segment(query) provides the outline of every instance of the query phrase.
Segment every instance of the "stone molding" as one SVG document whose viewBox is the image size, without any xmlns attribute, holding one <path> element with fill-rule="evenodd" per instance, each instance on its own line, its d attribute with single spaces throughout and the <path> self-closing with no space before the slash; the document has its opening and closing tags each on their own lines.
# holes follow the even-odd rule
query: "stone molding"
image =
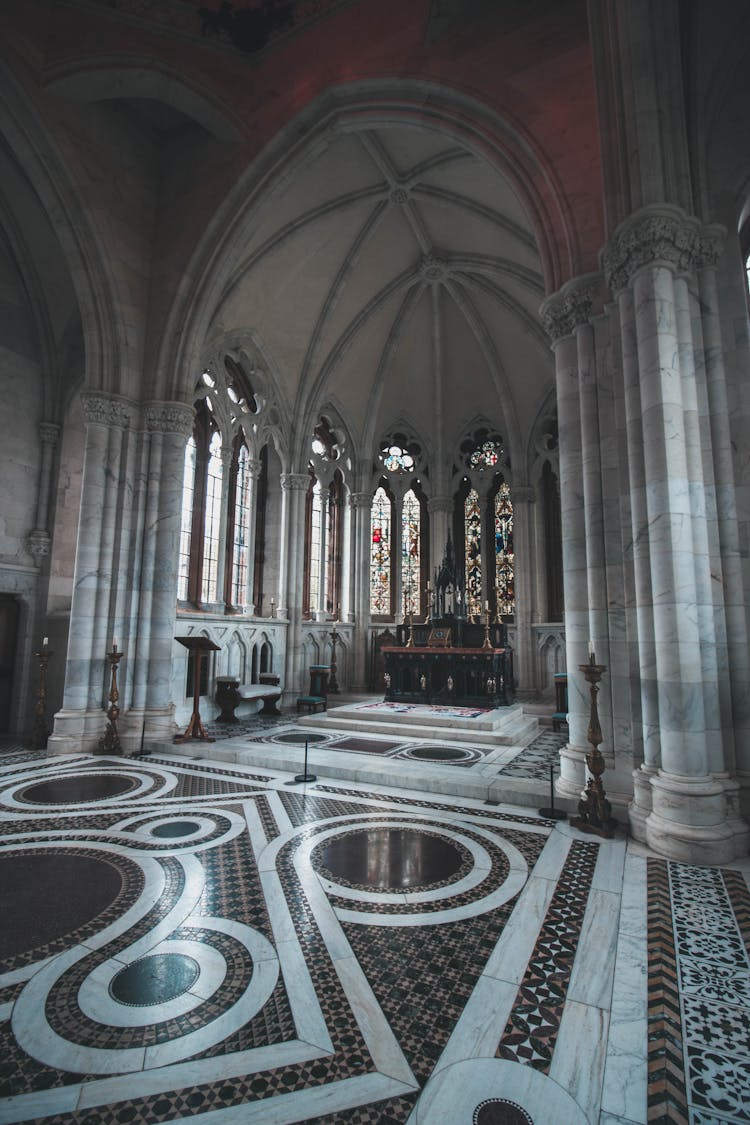
<svg viewBox="0 0 750 1125">
<path fill-rule="evenodd" d="M 681 208 L 664 204 L 643 209 L 622 222 L 602 252 L 601 259 L 608 287 L 614 294 L 627 287 L 639 270 L 646 266 L 657 265 L 667 266 L 677 273 L 716 266 L 722 252 L 726 230 L 718 224 L 705 225 L 696 217 L 687 215 Z"/>
<path fill-rule="evenodd" d="M 595 303 L 599 297 L 601 286 L 601 276 L 597 274 L 588 274 L 565 283 L 559 291 L 545 300 L 540 307 L 540 314 L 544 328 L 553 344 L 562 339 L 573 334 L 576 328 L 589 323 L 594 311 Z"/>
<path fill-rule="evenodd" d="M 372 492 L 363 491 L 361 492 L 352 492 L 349 497 L 350 507 L 353 509 L 368 509 L 371 507 L 373 494 Z"/>
<path fill-rule="evenodd" d="M 451 496 L 443 494 L 431 497 L 427 501 L 427 509 L 429 514 L 444 513 L 451 513 L 453 508 L 453 500 Z"/>
<path fill-rule="evenodd" d="M 419 273 L 421 278 L 427 282 L 435 282 L 444 280 L 448 271 L 448 265 L 446 261 L 437 255 L 428 254 L 423 257 L 419 265 Z"/>
<path fill-rule="evenodd" d="M 54 446 L 57 444 L 60 432 L 60 426 L 53 423 L 42 422 L 39 426 L 39 433 L 42 443 Z"/>
<path fill-rule="evenodd" d="M 84 392 L 80 395 L 85 423 L 89 425 L 94 424 L 108 427 L 125 429 L 129 428 L 133 419 L 133 405 L 128 401 L 101 393 L 89 392 Z"/>
<path fill-rule="evenodd" d="M 49 556 L 51 545 L 51 537 L 49 533 L 43 530 L 34 530 L 28 537 L 26 541 L 27 550 L 34 560 L 36 566 L 40 567 L 43 559 Z"/>
<path fill-rule="evenodd" d="M 534 503 L 536 500 L 536 490 L 533 486 L 527 485 L 511 486 L 511 499 L 513 504 L 524 503 Z"/>
<path fill-rule="evenodd" d="M 305 473 L 282 473 L 280 477 L 280 483 L 283 491 L 307 491 L 310 486 L 311 478 L 309 474 Z"/>
<path fill-rule="evenodd" d="M 146 405 L 144 409 L 145 429 L 150 432 L 178 434 L 187 437 L 192 433 L 195 414 L 193 406 L 178 402 L 153 402 Z"/>
</svg>

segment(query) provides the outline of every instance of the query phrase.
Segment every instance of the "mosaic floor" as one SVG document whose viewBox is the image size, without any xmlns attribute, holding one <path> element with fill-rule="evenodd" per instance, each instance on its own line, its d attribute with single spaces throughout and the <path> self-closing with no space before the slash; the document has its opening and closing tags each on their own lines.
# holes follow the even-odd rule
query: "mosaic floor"
<svg viewBox="0 0 750 1125">
<path fill-rule="evenodd" d="M 194 1120 L 201 1125 L 305 1121 L 573 1125 L 683 1121 L 750 1122 L 750 864 L 721 870 L 656 860 L 624 838 L 601 841 L 517 808 L 425 795 L 385 793 L 367 785 L 328 780 L 299 785 L 290 774 L 198 761 L 172 753 L 140 760 L 99 757 L 47 758 L 14 750 L 0 754 L 0 1122 L 94 1125 Z"/>
</svg>

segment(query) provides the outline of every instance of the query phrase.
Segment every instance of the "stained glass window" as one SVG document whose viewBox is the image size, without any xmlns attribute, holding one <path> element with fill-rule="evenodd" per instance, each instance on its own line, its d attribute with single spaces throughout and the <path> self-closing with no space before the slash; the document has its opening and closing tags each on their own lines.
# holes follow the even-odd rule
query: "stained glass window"
<svg viewBox="0 0 750 1125">
<path fill-rule="evenodd" d="M 495 497 L 494 510 L 495 542 L 495 572 L 496 612 L 500 615 L 514 614 L 515 610 L 514 585 L 513 510 L 509 486 L 502 482 Z"/>
<path fill-rule="evenodd" d="M 481 469 L 494 467 L 498 462 L 502 453 L 502 449 L 494 440 L 486 440 L 469 455 L 469 466 L 476 469 Z"/>
<path fill-rule="evenodd" d="M 188 441 L 185 449 L 180 540 L 178 568 L 178 599 L 187 601 L 190 570 L 191 548 L 191 537 L 193 513 L 195 468 L 196 464 L 196 440 L 192 437 Z"/>
<path fill-rule="evenodd" d="M 482 610 L 482 571 L 481 548 L 481 516 L 478 492 L 472 488 L 464 500 L 464 529 L 467 614 L 479 614 Z"/>
<path fill-rule="evenodd" d="M 309 596 L 309 611 L 311 615 L 320 607 L 321 559 L 322 503 L 321 494 L 321 486 L 316 479 L 312 492 L 310 531 Z"/>
<path fill-rule="evenodd" d="M 206 486 L 206 509 L 204 529 L 203 561 L 201 601 L 210 602 L 218 599 L 217 587 L 222 497 L 222 484 L 223 470 L 221 452 L 222 441 L 220 433 L 214 432 L 210 442 Z"/>
<path fill-rule="evenodd" d="M 384 488 L 380 486 L 375 492 L 371 508 L 370 601 L 370 610 L 373 615 L 386 615 L 391 613 L 391 502 Z"/>
<path fill-rule="evenodd" d="M 235 491 L 234 526 L 231 587 L 231 603 L 235 606 L 242 606 L 247 600 L 248 569 L 249 561 L 251 475 L 249 469 L 249 455 L 246 446 L 241 444 L 237 458 L 237 469 Z"/>
<path fill-rule="evenodd" d="M 420 548 L 421 526 L 421 510 L 419 500 L 411 488 L 404 496 L 402 506 L 402 563 L 401 572 L 404 607 L 405 614 L 420 614 Z"/>
<path fill-rule="evenodd" d="M 414 460 L 411 454 L 399 445 L 391 445 L 383 449 L 381 454 L 384 466 L 388 471 L 394 473 L 411 472 L 414 468 Z"/>
</svg>

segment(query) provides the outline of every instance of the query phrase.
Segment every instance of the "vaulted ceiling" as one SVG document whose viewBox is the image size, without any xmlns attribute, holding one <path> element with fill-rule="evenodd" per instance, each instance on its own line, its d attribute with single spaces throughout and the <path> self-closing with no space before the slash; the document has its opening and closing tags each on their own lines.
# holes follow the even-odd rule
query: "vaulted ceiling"
<svg viewBox="0 0 750 1125">
<path fill-rule="evenodd" d="M 325 404 L 334 403 L 361 449 L 369 449 L 396 421 L 408 421 L 433 456 L 448 458 L 465 426 L 482 414 L 496 425 L 518 457 L 531 425 L 553 385 L 553 361 L 537 315 L 543 294 L 541 267 L 527 216 L 507 180 L 486 159 L 439 131 L 391 120 L 377 125 L 334 127 L 294 174 L 280 178 L 254 213 L 240 267 L 228 286 L 214 324 L 222 332 L 250 329 L 278 384 L 288 416 L 308 420 Z"/>
</svg>

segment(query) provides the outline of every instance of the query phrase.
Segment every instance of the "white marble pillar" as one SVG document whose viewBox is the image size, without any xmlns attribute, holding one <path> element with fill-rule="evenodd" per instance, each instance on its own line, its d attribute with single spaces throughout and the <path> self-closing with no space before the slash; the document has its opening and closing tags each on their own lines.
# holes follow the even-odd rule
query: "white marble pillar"
<svg viewBox="0 0 750 1125">
<path fill-rule="evenodd" d="M 742 828 L 729 814 L 723 782 L 712 776 L 725 760 L 725 746 L 717 731 L 717 640 L 710 603 L 720 592 L 712 593 L 706 523 L 712 488 L 710 453 L 700 455 L 707 436 L 700 429 L 688 292 L 682 275 L 690 275 L 702 256 L 707 233 L 699 222 L 676 207 L 662 205 L 645 208 L 620 226 L 604 252 L 608 281 L 627 317 L 632 308 L 621 292 L 631 289 L 633 322 L 623 322 L 623 353 L 634 339 L 635 349 L 624 377 L 634 381 L 628 392 L 634 404 L 636 374 L 640 416 L 629 418 L 636 458 L 643 456 L 643 498 L 633 497 L 633 537 L 647 557 L 650 589 L 635 587 L 640 609 L 638 625 L 651 614 L 654 667 L 641 667 L 642 698 L 659 714 L 652 736 L 658 740 L 659 754 L 648 754 L 652 770 L 658 759 L 658 772 L 650 773 L 651 810 L 631 818 L 631 824 L 655 850 L 678 860 L 721 863 L 733 858 L 742 844 Z"/>
<path fill-rule="evenodd" d="M 301 643 L 301 629 L 303 608 L 305 521 L 305 503 L 310 481 L 309 473 L 283 473 L 280 479 L 282 495 L 284 537 L 285 551 L 281 554 L 285 561 L 285 587 L 283 593 L 289 621 L 286 650 L 285 690 L 292 694 L 298 693 L 304 685 L 306 676 Z"/>
<path fill-rule="evenodd" d="M 560 482 L 566 649 L 566 661 L 568 674 L 569 742 L 560 753 L 560 776 L 556 787 L 561 795 L 578 799 L 585 783 L 585 757 L 590 748 L 587 739 L 590 708 L 589 693 L 577 667 L 588 659 L 589 619 L 586 534 L 579 382 L 580 378 L 578 344 L 574 333 L 577 326 L 588 322 L 593 302 L 593 289 L 590 281 L 584 279 L 566 286 L 542 305 L 541 316 L 551 338 L 555 357 L 560 455 Z"/>
<path fill-rule="evenodd" d="M 119 548 L 125 483 L 120 470 L 127 433 L 133 418 L 132 404 L 114 396 L 86 392 L 82 396 L 86 438 L 77 547 L 62 709 L 56 714 L 48 748 L 55 754 L 93 749 L 104 730 L 108 674 L 106 655 L 114 639 L 112 612 L 119 575 L 117 552 Z M 118 639 L 121 649 L 125 640 L 121 635 Z"/>
</svg>

